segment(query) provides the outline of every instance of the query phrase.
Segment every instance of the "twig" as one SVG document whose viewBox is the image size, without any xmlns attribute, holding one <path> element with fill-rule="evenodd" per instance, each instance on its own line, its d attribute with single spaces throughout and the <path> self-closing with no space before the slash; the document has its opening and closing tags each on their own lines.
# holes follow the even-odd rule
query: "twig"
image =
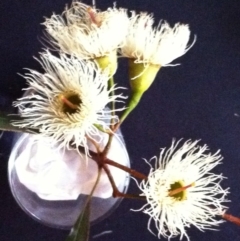
<svg viewBox="0 0 240 241">
<path fill-rule="evenodd" d="M 119 191 L 116 185 L 112 175 L 107 165 L 103 165 L 103 168 L 106 173 L 108 177 L 110 182 L 113 189 L 113 193 L 112 195 L 114 198 L 119 197 L 134 199 L 138 199 L 145 200 L 145 197 L 137 195 L 131 194 L 126 194 Z"/>
<path fill-rule="evenodd" d="M 105 164 L 109 164 L 110 165 L 118 168 L 128 173 L 132 176 L 136 178 L 142 179 L 146 179 L 149 178 L 145 175 L 141 173 L 126 166 L 120 164 L 116 162 L 111 160 L 111 159 L 106 158 L 104 161 Z"/>
</svg>

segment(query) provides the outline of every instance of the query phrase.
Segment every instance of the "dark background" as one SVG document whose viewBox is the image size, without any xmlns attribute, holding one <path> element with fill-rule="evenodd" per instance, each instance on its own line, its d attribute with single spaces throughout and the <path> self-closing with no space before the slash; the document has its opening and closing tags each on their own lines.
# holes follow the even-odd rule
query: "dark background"
<svg viewBox="0 0 240 241">
<path fill-rule="evenodd" d="M 173 137 L 188 139 L 201 139 L 201 144 L 207 143 L 213 153 L 220 149 L 224 159 L 223 164 L 216 168 L 215 172 L 222 173 L 229 178 L 223 181 L 223 186 L 231 188 L 229 208 L 229 212 L 235 215 L 240 216 L 240 110 L 240 0 L 213 0 L 209 1 L 193 0 L 119 0 L 116 5 L 132 10 L 153 12 L 156 20 L 164 19 L 173 24 L 177 22 L 188 23 L 192 32 L 192 37 L 197 34 L 197 41 L 193 47 L 187 54 L 176 61 L 180 66 L 162 68 L 151 88 L 145 95 L 140 105 L 124 124 L 122 128 L 133 167 L 145 173 L 149 172 L 148 167 L 142 159 L 158 155 L 160 147 L 170 146 Z M 39 40 L 42 36 L 43 27 L 39 24 L 44 21 L 43 16 L 50 17 L 53 12 L 60 14 L 64 8 L 67 0 L 1 0 L 0 6 L 0 110 L 11 110 L 11 102 L 22 95 L 21 89 L 25 86 L 25 80 L 17 74 L 26 72 L 22 68 L 40 69 L 39 65 L 32 57 L 37 56 L 43 46 Z M 4 133 L 0 141 L 0 241 L 64 241 L 68 232 L 47 227 L 33 220 L 21 210 L 11 195 L 7 177 L 7 163 L 12 144 L 12 133 Z M 100 223 L 93 226 L 91 230 L 91 237 L 106 230 L 112 230 L 112 233 L 92 240 L 110 241 L 130 241 L 134 240 L 153 241 L 158 239 L 147 231 L 148 216 L 141 213 L 130 212 L 130 208 L 138 208 L 142 206 L 141 201 L 124 200 L 116 211 L 108 218 Z M 240 228 L 230 223 L 220 225 L 219 231 L 210 231 L 202 232 L 193 227 L 188 232 L 190 239 L 196 241 L 205 240 L 240 241 Z M 120 59 L 120 65 L 116 80 L 120 85 L 128 87 L 125 59 Z M 113 4 L 108 0 L 97 0 L 97 7 L 104 10 Z M 130 192 L 137 192 L 137 186 L 131 182 Z"/>
</svg>

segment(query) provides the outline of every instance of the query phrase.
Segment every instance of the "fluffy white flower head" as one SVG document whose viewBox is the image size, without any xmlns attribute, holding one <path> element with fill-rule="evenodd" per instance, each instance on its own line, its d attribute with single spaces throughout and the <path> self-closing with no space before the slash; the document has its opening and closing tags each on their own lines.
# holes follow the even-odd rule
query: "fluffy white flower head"
<svg viewBox="0 0 240 241">
<path fill-rule="evenodd" d="M 224 177 L 221 175 L 214 174 L 209 171 L 221 162 L 222 158 L 218 152 L 212 155 L 205 152 L 209 149 L 206 145 L 201 147 L 197 145 L 197 141 L 193 142 L 189 141 L 185 142 L 182 146 L 178 147 L 179 142 L 175 143 L 173 140 L 172 146 L 168 150 L 162 149 L 159 159 L 155 158 L 156 160 L 155 167 L 152 166 L 147 180 L 143 180 L 139 185 L 143 196 L 147 198 L 147 203 L 138 211 L 142 211 L 150 216 L 148 224 L 148 229 L 152 232 L 150 227 L 153 220 L 158 231 L 158 237 L 162 236 L 170 239 L 179 235 L 181 240 L 184 236 L 189 240 L 185 228 L 192 225 L 203 231 L 205 229 L 213 229 L 212 226 L 215 226 L 224 221 L 215 219 L 215 216 L 222 215 L 227 208 L 220 203 L 227 201 L 225 197 L 228 192 L 221 187 L 220 183 Z"/>
<path fill-rule="evenodd" d="M 146 13 L 137 14 L 133 11 L 129 26 L 128 34 L 126 38 L 125 45 L 121 48 L 121 52 L 124 57 L 135 59 L 136 63 L 152 64 L 154 65 L 167 66 L 175 59 L 185 54 L 191 47 L 194 44 L 192 43 L 189 47 L 188 44 L 190 36 L 190 31 L 188 25 L 181 24 L 177 23 L 172 29 L 167 22 L 162 22 L 155 29 L 153 26 L 154 21 L 152 15 L 149 15 Z"/>
<path fill-rule="evenodd" d="M 107 75 L 103 75 L 100 69 L 98 69 L 94 63 L 82 61 L 72 56 L 68 57 L 64 54 L 60 54 L 60 58 L 53 56 L 50 52 L 41 53 L 41 60 L 39 60 L 45 72 L 44 74 L 32 70 L 24 76 L 29 85 L 26 95 L 15 102 L 15 106 L 19 107 L 21 116 L 25 118 L 12 124 L 19 126 L 31 128 L 37 128 L 43 136 L 50 137 L 54 144 L 59 143 L 59 148 L 64 147 L 69 148 L 70 144 L 84 146 L 87 152 L 88 149 L 86 136 L 99 136 L 99 140 L 95 141 L 101 141 L 101 134 L 94 124 L 99 125 L 106 129 L 108 128 L 109 119 L 111 118 L 111 110 L 105 109 L 106 105 L 114 100 L 120 101 L 121 95 L 117 95 L 109 96 L 109 94 L 116 86 L 108 90 L 108 79 Z M 117 116 L 113 116 L 114 123 L 118 121 Z"/>
<path fill-rule="evenodd" d="M 61 16 L 53 14 L 52 16 L 43 23 L 46 27 L 46 31 L 50 37 L 50 41 L 53 45 L 58 47 L 63 51 L 69 54 L 73 54 L 81 58 L 87 59 L 91 59 L 109 55 L 118 48 L 122 44 L 127 32 L 129 21 L 126 10 L 125 9 L 109 8 L 105 12 L 98 11 L 94 8 L 74 0 L 70 8 L 65 10 Z"/>
</svg>

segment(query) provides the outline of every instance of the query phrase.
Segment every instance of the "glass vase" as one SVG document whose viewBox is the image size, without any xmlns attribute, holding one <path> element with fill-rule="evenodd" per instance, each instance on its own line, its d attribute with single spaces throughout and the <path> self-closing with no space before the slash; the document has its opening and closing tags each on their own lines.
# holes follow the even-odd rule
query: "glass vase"
<svg viewBox="0 0 240 241">
<path fill-rule="evenodd" d="M 75 150 L 58 150 L 56 146 L 52 146 L 46 138 L 36 136 L 29 134 L 18 134 L 9 159 L 8 170 L 9 182 L 12 193 L 19 206 L 30 216 L 41 223 L 56 228 L 65 229 L 69 229 L 73 226 L 79 215 L 84 205 L 86 198 L 95 182 L 98 170 L 97 164 L 90 158 L 82 154 L 81 155 Z M 90 217 L 91 225 L 105 218 L 119 205 L 121 198 L 112 198 L 112 189 L 106 174 L 103 170 L 100 181 L 94 193 L 91 204 L 91 213 Z M 122 137 L 119 130 L 113 138 L 111 147 L 107 156 L 110 159 L 129 167 L 130 165 L 128 154 Z M 119 191 L 126 193 L 129 183 L 129 174 L 113 166 L 109 166 Z M 107 135 L 103 133 L 102 141 L 99 146 L 103 148 L 107 141 Z M 91 150 L 95 151 L 92 145 L 88 143 Z"/>
</svg>

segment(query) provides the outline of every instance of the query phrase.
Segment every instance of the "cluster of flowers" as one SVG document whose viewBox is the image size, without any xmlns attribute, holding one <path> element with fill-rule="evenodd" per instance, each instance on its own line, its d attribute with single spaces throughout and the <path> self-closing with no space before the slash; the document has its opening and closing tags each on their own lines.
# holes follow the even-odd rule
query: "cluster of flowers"
<svg viewBox="0 0 240 241">
<path fill-rule="evenodd" d="M 40 62 L 45 72 L 43 74 L 32 70 L 24 76 L 29 85 L 28 94 L 15 102 L 15 106 L 19 107 L 23 120 L 13 123 L 18 126 L 38 129 L 41 135 L 49 137 L 61 147 L 83 146 L 88 153 L 88 148 L 86 136 L 98 136 L 99 126 L 106 131 L 110 131 L 109 122 L 118 123 L 118 116 L 105 107 L 113 101 L 123 101 L 124 96 L 112 94 L 117 88 L 114 84 L 110 89 L 107 83 L 117 70 L 117 54 L 129 59 L 129 78 L 132 92 L 145 92 L 151 84 L 160 68 L 161 67 L 170 65 L 172 61 L 186 53 L 193 44 L 188 45 L 190 34 L 189 26 L 177 23 L 173 28 L 166 22 L 162 22 L 154 28 L 153 16 L 146 13 L 137 14 L 132 11 L 130 17 L 126 9 L 110 8 L 103 12 L 82 3 L 74 1 L 70 8 L 66 8 L 62 15 L 53 15 L 43 23 L 45 25 L 48 41 L 54 49 L 59 51 L 59 58 L 48 51 L 40 54 Z M 158 231 L 158 236 L 173 237 L 179 235 L 188 237 L 185 228 L 194 225 L 200 230 L 210 229 L 223 221 L 214 219 L 222 216 L 227 208 L 221 204 L 226 201 L 225 197 L 228 191 L 221 188 L 220 183 L 224 176 L 210 173 L 210 170 L 220 163 L 222 158 L 219 154 L 206 154 L 207 146 L 200 147 L 196 142 L 187 141 L 181 147 L 179 143 L 173 143 L 169 150 L 163 149 L 154 167 L 150 164 L 151 168 L 147 179 L 142 181 L 138 185 L 148 203 L 139 209 L 150 216 L 148 228 L 153 220 Z"/>
<path fill-rule="evenodd" d="M 24 76 L 29 84 L 29 94 L 15 103 L 25 120 L 17 123 L 23 127 L 38 128 L 43 135 L 49 136 L 62 146 L 68 146 L 73 140 L 77 146 L 82 145 L 87 148 L 85 134 L 90 135 L 97 132 L 96 124 L 106 129 L 109 117 L 118 121 L 117 116 L 110 117 L 103 108 L 112 101 L 120 101 L 124 97 L 120 95 L 109 96 L 117 87 L 108 88 L 108 78 L 114 74 L 117 68 L 117 51 L 124 57 L 130 58 L 130 65 L 136 64 L 130 70 L 130 79 L 135 79 L 140 76 L 144 79 L 147 67 L 152 67 L 150 72 L 156 74 L 160 67 L 168 64 L 185 53 L 191 46 L 187 47 L 190 35 L 188 25 L 177 24 L 172 28 L 165 22 L 153 28 L 153 17 L 145 13 L 136 14 L 135 12 L 129 17 L 126 9 L 109 8 L 106 12 L 100 12 L 93 8 L 80 2 L 74 1 L 71 7 L 66 9 L 62 15 L 53 15 L 43 23 L 46 27 L 46 32 L 48 36 L 48 41 L 59 53 L 60 57 L 56 57 L 49 52 L 42 53 L 40 62 L 45 72 L 44 74 L 32 70 Z M 148 77 L 145 84 L 149 86 L 154 79 Z M 135 85 L 140 86 L 139 82 L 134 81 L 132 85 L 133 90 Z M 145 66 L 138 65 L 139 62 Z"/>
</svg>

